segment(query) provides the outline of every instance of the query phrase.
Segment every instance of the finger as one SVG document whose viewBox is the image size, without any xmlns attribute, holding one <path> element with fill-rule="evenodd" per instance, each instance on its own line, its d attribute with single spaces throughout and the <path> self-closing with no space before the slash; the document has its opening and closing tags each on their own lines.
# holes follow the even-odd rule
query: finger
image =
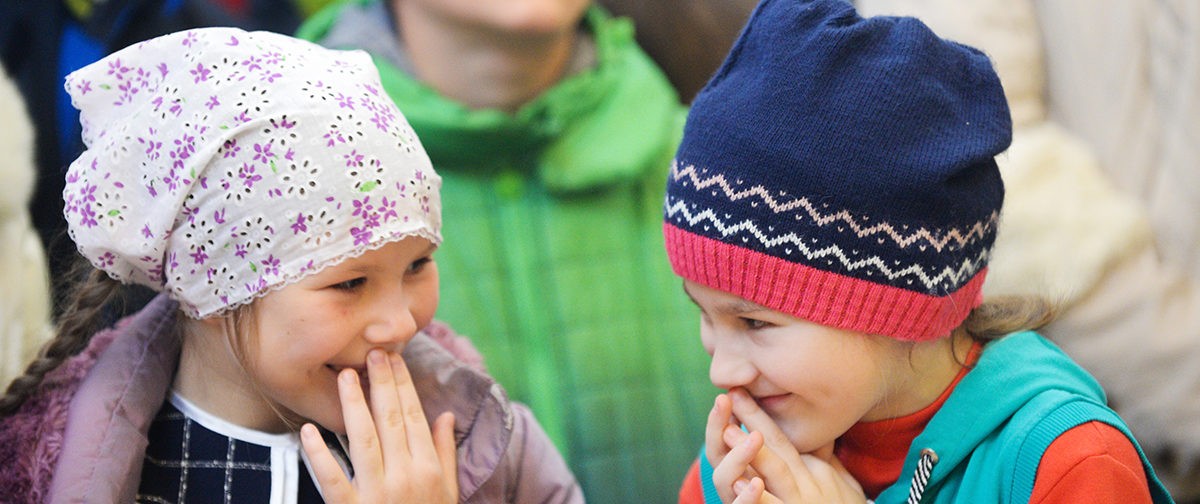
<svg viewBox="0 0 1200 504">
<path fill-rule="evenodd" d="M 760 504 L 782 504 L 785 502 L 798 502 L 798 500 L 786 501 L 783 499 L 774 495 L 768 490 L 764 489 L 761 493 L 759 501 Z M 765 487 L 765 483 L 760 479 L 759 481 L 760 485 Z M 753 480 L 751 480 L 752 484 Z"/>
<path fill-rule="evenodd" d="M 834 453 L 835 442 L 831 442 L 827 444 L 809 453 L 809 454 L 814 456 L 829 463 L 833 463 L 837 459 Z"/>
<path fill-rule="evenodd" d="M 723 441 L 723 432 L 732 420 L 732 407 L 728 396 L 720 393 L 715 399 L 707 421 L 705 435 L 705 453 L 711 465 L 715 467 L 720 463 L 729 450 L 728 446 Z"/>
<path fill-rule="evenodd" d="M 847 488 L 855 494 L 865 494 L 865 493 L 861 485 L 842 464 L 839 459 L 835 457 L 832 457 L 827 461 L 833 469 L 842 479 L 845 483 Z"/>
<path fill-rule="evenodd" d="M 861 493 L 862 487 L 842 464 L 836 456 L 834 452 L 834 444 L 832 442 L 807 454 L 818 459 L 828 465 L 830 471 L 840 477 L 845 484 L 845 488 Z M 814 470 L 814 464 L 806 464 L 809 468 L 810 472 Z"/>
<path fill-rule="evenodd" d="M 323 440 L 315 426 L 309 422 L 301 427 L 300 435 L 303 449 L 307 455 L 313 472 L 327 502 L 332 503 L 349 502 L 354 498 L 353 488 L 349 480 Z"/>
<path fill-rule="evenodd" d="M 848 501 L 862 502 L 866 499 L 861 486 L 849 474 L 836 459 L 829 461 L 822 460 L 815 456 L 806 454 L 801 456 L 813 477 L 810 486 L 801 490 L 807 495 L 820 495 L 826 500 L 838 502 Z"/>
<path fill-rule="evenodd" d="M 843 482 L 837 480 L 841 478 L 833 464 L 838 460 L 833 452 L 834 446 L 832 442 L 806 454 L 801 454 L 801 459 L 816 481 L 820 482 L 822 488 L 826 488 L 834 484 L 838 487 L 841 488 Z"/>
<path fill-rule="evenodd" d="M 762 480 L 756 477 L 748 481 L 743 478 L 735 482 L 733 487 L 735 498 L 731 504 L 759 504 L 762 499 L 765 486 Z"/>
<path fill-rule="evenodd" d="M 735 498 L 733 487 L 736 481 L 745 477 L 751 461 L 762 447 L 762 435 L 756 432 L 747 436 L 744 441 L 731 449 L 725 456 L 719 465 L 714 466 L 713 477 L 713 482 L 722 502 L 730 502 Z"/>
<path fill-rule="evenodd" d="M 409 452 L 405 421 L 396 378 L 387 352 L 379 349 L 371 349 L 367 355 L 367 366 L 370 383 L 371 409 L 384 456 L 384 464 L 389 465 L 407 459 Z"/>
<path fill-rule="evenodd" d="M 746 440 L 749 434 L 736 425 L 727 425 L 723 432 L 723 443 L 730 449 L 734 448 Z M 758 475 L 757 471 L 754 469 L 753 464 L 747 470 L 745 476 L 751 478 Z M 763 450 L 768 449 L 764 446 Z"/>
<path fill-rule="evenodd" d="M 722 441 L 724 445 L 731 449 L 744 441 L 749 434 L 749 433 L 736 426 L 728 425 L 722 430 Z"/>
<path fill-rule="evenodd" d="M 763 436 L 765 445 L 769 447 L 790 467 L 794 470 L 799 470 L 803 468 L 803 464 L 799 459 L 799 452 L 770 416 L 764 411 L 759 406 L 749 394 L 743 390 L 738 389 L 730 392 L 733 413 L 745 424 L 748 430 L 761 432 Z M 771 491 L 770 484 L 767 491 Z"/>
<path fill-rule="evenodd" d="M 815 456 L 808 454 L 802 454 L 800 457 L 808 473 L 811 477 L 811 490 L 806 486 L 804 491 L 810 491 L 817 492 L 821 495 L 832 497 L 842 494 L 845 487 L 845 482 L 829 463 Z"/>
<path fill-rule="evenodd" d="M 434 447 L 430 427 L 424 413 L 413 381 L 405 363 L 399 354 L 393 352 L 390 356 L 391 367 L 396 381 L 396 389 L 399 395 L 408 448 L 411 452 L 411 456 L 416 460 L 434 460 L 438 455 Z"/>
<path fill-rule="evenodd" d="M 735 389 L 729 393 L 733 413 L 750 431 L 759 431 L 763 433 L 765 445 L 778 449 L 784 446 L 792 446 L 790 441 L 779 428 L 775 422 L 757 403 L 747 392 L 741 389 Z"/>
<path fill-rule="evenodd" d="M 349 445 L 350 457 L 357 479 L 381 478 L 383 465 L 378 434 L 360 384 L 358 375 L 353 369 L 343 369 L 338 376 L 338 388 Z"/>
<path fill-rule="evenodd" d="M 800 497 L 796 478 L 790 466 L 770 447 L 764 445 L 759 449 L 750 462 L 750 466 L 746 472 L 746 477 L 758 477 L 763 480 L 767 491 L 789 502 Z M 743 442 L 750 436 L 739 429 L 727 428 L 726 433 L 726 440 Z M 756 435 L 762 435 L 755 430 Z"/>
<path fill-rule="evenodd" d="M 440 415 L 434 423 L 433 440 L 445 478 L 451 495 L 458 495 L 456 445 L 454 429 L 455 423 L 454 413 L 446 412 Z"/>
</svg>

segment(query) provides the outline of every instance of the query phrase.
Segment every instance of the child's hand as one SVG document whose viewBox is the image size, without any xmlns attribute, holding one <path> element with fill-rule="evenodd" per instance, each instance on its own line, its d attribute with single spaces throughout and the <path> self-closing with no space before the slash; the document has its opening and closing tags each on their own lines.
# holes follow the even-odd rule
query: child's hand
<svg viewBox="0 0 1200 504">
<path fill-rule="evenodd" d="M 716 397 L 714 404 L 707 421 L 705 439 L 705 454 L 710 464 L 715 468 L 719 467 L 730 450 L 731 445 L 727 445 L 723 436 L 724 431 L 729 428 L 738 429 L 739 423 L 733 416 L 731 399 L 725 394 L 721 394 Z M 733 498 L 730 486 L 717 485 L 718 493 L 723 502 L 730 502 Z M 749 477 L 753 475 L 739 473 L 738 477 L 744 476 Z"/>
<path fill-rule="evenodd" d="M 445 413 L 438 417 L 431 433 L 407 368 L 398 354 L 371 349 L 367 359 L 371 401 L 369 409 L 356 373 L 352 370 L 343 370 L 338 377 L 338 386 L 349 444 L 350 456 L 355 474 L 353 482 L 347 478 L 312 424 L 305 424 L 301 430 L 302 442 L 326 501 L 332 503 L 455 503 L 458 499 L 456 459 L 452 413 Z"/>
<path fill-rule="evenodd" d="M 719 466 L 714 464 L 714 483 L 724 502 L 749 503 L 865 502 L 865 496 L 861 487 L 833 455 L 832 443 L 811 454 L 800 454 L 773 421 L 744 391 L 735 390 L 730 393 L 734 415 L 752 432 L 747 434 L 737 427 L 726 428 L 722 433 L 722 441 L 729 449 Z"/>
</svg>

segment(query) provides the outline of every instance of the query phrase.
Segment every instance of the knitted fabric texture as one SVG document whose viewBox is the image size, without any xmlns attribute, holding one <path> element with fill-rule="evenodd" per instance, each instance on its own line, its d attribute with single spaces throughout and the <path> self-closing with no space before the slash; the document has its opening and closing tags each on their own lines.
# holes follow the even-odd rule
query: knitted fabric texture
<svg viewBox="0 0 1200 504">
<path fill-rule="evenodd" d="M 918 342 L 945 336 L 978 304 L 1004 192 L 994 158 L 1011 142 L 1011 119 L 1001 86 L 987 56 L 972 48 L 940 39 L 917 19 L 897 17 L 861 18 L 848 3 L 836 1 L 764 0 L 755 10 L 724 64 L 694 101 L 668 181 L 664 229 L 668 255 L 676 273 L 689 280 L 736 295 L 774 310 L 824 325 Z"/>
<path fill-rule="evenodd" d="M 191 317 L 201 318 L 228 310 L 338 262 L 408 236 L 420 236 L 440 244 L 440 179 L 404 117 L 383 91 L 375 67 L 366 53 L 330 50 L 283 35 L 226 28 L 207 28 L 175 33 L 131 46 L 67 76 L 66 88 L 80 112 L 86 151 L 70 165 L 64 197 L 69 233 L 83 255 L 114 278 L 168 292 Z"/>
</svg>

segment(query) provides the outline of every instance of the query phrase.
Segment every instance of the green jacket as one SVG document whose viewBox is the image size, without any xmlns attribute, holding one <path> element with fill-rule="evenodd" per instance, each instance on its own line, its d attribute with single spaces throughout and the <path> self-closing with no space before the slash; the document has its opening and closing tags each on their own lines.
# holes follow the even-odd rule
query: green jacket
<svg viewBox="0 0 1200 504">
<path fill-rule="evenodd" d="M 1054 439 L 1071 428 L 1096 419 L 1113 426 L 1127 435 L 1141 456 L 1154 503 L 1169 503 L 1172 499 L 1159 481 L 1137 442 L 1121 419 L 1107 406 L 1103 390 L 1092 377 L 1050 342 L 1033 331 L 1010 335 L 987 345 L 975 367 L 967 373 L 910 448 L 899 480 L 881 493 L 874 502 L 881 504 L 912 502 L 931 503 L 1023 503 L 1029 501 L 1042 455 Z M 702 482 L 707 503 L 716 493 L 711 478 L 712 466 L 702 459 Z M 922 461 L 924 450 L 936 452 L 936 460 L 924 478 L 917 476 L 918 464 L 932 462 L 932 458 Z M 922 490 L 919 479 L 927 481 Z"/>
<path fill-rule="evenodd" d="M 677 496 L 676 478 L 662 477 L 672 471 L 684 472 L 703 433 L 703 422 L 715 391 L 707 381 L 707 359 L 698 340 L 698 313 L 686 298 L 664 254 L 661 223 L 665 181 L 687 112 L 663 74 L 635 43 L 629 20 L 612 18 L 596 6 L 588 10 L 581 27 L 594 45 L 594 61 L 512 114 L 494 110 L 470 110 L 417 81 L 394 60 L 403 53 L 385 10 L 375 1 L 358 0 L 325 9 L 302 26 L 298 35 L 335 48 L 365 48 L 374 56 L 385 87 L 417 133 L 444 182 L 442 192 L 445 242 L 436 256 L 441 278 L 441 300 L 437 317 L 471 338 L 486 358 L 488 369 L 516 400 L 529 404 L 578 476 L 590 502 L 672 502 Z"/>
</svg>

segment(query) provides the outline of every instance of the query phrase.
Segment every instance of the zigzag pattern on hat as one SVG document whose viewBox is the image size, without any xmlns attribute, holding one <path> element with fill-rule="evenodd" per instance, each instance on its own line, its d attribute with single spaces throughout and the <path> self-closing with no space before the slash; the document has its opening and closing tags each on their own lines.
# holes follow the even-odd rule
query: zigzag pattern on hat
<svg viewBox="0 0 1200 504">
<path fill-rule="evenodd" d="M 860 255 L 859 251 L 853 251 L 848 255 L 838 244 L 818 245 L 818 238 L 810 238 L 811 245 L 791 231 L 772 237 L 763 232 L 750 218 L 736 223 L 726 223 L 709 207 L 694 213 L 690 208 L 689 204 L 680 198 L 673 201 L 669 197 L 665 207 L 666 220 L 682 224 L 681 229 L 692 229 L 700 235 L 714 237 L 713 228 L 720 233 L 721 241 L 728 243 L 729 238 L 743 233 L 752 236 L 767 250 L 776 249 L 772 255 L 778 256 L 780 246 L 786 256 L 792 256 L 793 251 L 803 256 L 806 263 L 824 259 L 828 265 L 833 265 L 833 259 L 837 259 L 842 267 L 848 272 L 871 275 L 871 271 L 862 271 L 872 268 L 888 279 L 890 284 L 907 277 L 906 284 L 913 285 L 915 279 L 921 282 L 927 291 L 949 291 L 968 281 L 986 265 L 990 256 L 989 250 L 984 248 L 973 258 L 964 258 L 958 266 L 949 265 L 934 273 L 928 272 L 919 262 L 903 265 L 896 259 L 890 265 L 876 254 L 859 258 L 850 257 Z M 742 242 L 749 245 L 750 236 L 741 236 Z"/>
<path fill-rule="evenodd" d="M 931 231 L 923 227 L 906 235 L 887 221 L 868 226 L 860 223 L 845 209 L 824 213 L 803 196 L 788 202 L 780 202 L 762 185 L 755 185 L 747 189 L 735 189 L 723 174 L 717 173 L 702 179 L 700 171 L 707 175 L 710 169 L 699 170 L 693 165 L 682 166 L 677 160 L 672 162 L 671 171 L 672 181 L 678 183 L 685 178 L 689 178 L 695 190 L 699 191 L 716 186 L 732 202 L 756 196 L 777 214 L 802 209 L 798 214 L 806 214 L 817 226 L 825 226 L 837 221 L 844 222 L 860 239 L 881 233 L 888 237 L 902 249 L 920 240 L 924 240 L 937 251 L 941 252 L 952 239 L 960 249 L 994 232 L 1000 214 L 993 212 L 987 219 L 978 221 L 962 230 L 958 228 Z M 755 200 L 749 204 L 753 207 L 759 206 Z M 779 191 L 780 196 L 787 196 L 786 191 Z M 901 230 L 906 230 L 908 225 L 900 225 Z M 861 220 L 869 220 L 869 216 L 863 216 Z M 920 249 L 925 251 L 925 246 L 921 244 Z M 680 183 L 684 188 L 689 184 Z M 797 214 L 797 221 L 802 217 Z M 711 194 L 716 197 L 717 192 Z"/>
</svg>

